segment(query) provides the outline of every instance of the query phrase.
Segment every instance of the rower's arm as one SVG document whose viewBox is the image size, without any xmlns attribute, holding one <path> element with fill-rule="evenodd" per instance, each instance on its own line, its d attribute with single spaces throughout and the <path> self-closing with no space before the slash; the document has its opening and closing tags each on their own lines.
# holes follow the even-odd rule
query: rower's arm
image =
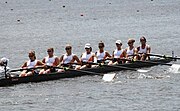
<svg viewBox="0 0 180 111">
<path fill-rule="evenodd" d="M 111 58 L 113 59 L 114 57 L 114 52 L 113 50 Z"/>
<path fill-rule="evenodd" d="M 57 57 L 56 57 L 54 62 L 53 65 L 54 66 L 58 66 L 60 62 L 59 58 Z"/>
<path fill-rule="evenodd" d="M 151 50 L 151 48 L 148 44 L 147 50 L 147 54 L 150 54 Z"/>
<path fill-rule="evenodd" d="M 42 63 L 45 63 L 45 58 L 43 58 Z"/>
<path fill-rule="evenodd" d="M 26 62 L 20 67 L 23 68 L 27 67 L 27 62 Z"/>
<path fill-rule="evenodd" d="M 77 56 L 75 54 L 73 57 L 73 61 L 71 62 L 77 61 L 78 64 L 81 64 L 81 62 Z"/>
<path fill-rule="evenodd" d="M 121 53 L 120 58 L 126 57 L 127 55 L 125 50 L 123 50 L 122 55 Z"/>
<path fill-rule="evenodd" d="M 62 55 L 59 59 L 60 64 L 63 60 L 64 55 Z"/>
<path fill-rule="evenodd" d="M 44 63 L 38 60 L 36 66 L 41 66 L 46 65 Z"/>
<path fill-rule="evenodd" d="M 106 54 L 105 58 L 109 57 L 110 59 L 111 57 L 111 56 L 107 51 Z"/>
</svg>

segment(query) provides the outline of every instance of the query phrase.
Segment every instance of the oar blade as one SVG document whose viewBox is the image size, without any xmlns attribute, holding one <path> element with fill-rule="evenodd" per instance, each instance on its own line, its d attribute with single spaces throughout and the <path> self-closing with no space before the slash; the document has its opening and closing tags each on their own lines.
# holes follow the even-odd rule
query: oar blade
<svg viewBox="0 0 180 111">
<path fill-rule="evenodd" d="M 149 72 L 151 70 L 147 70 L 139 69 L 136 71 L 143 73 Z"/>
<path fill-rule="evenodd" d="M 171 68 L 170 66 L 170 71 L 168 72 L 176 73 L 180 73 L 180 64 L 172 64 Z"/>
<path fill-rule="evenodd" d="M 102 79 L 106 82 L 110 82 L 115 78 L 116 74 L 117 73 L 111 73 L 107 74 L 104 74 Z"/>
</svg>

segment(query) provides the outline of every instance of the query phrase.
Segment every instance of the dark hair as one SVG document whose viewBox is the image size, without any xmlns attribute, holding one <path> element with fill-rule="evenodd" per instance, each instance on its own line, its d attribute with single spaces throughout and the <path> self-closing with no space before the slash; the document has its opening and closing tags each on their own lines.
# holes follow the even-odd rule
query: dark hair
<svg viewBox="0 0 180 111">
<path fill-rule="evenodd" d="M 36 60 L 36 57 L 35 52 L 36 51 L 33 50 L 29 51 L 29 54 L 32 54 Z"/>
<path fill-rule="evenodd" d="M 134 43 L 136 41 L 133 39 L 128 39 L 128 44 L 130 42 Z"/>
<path fill-rule="evenodd" d="M 48 48 L 48 50 L 52 50 L 50 51 L 54 52 L 54 48 Z"/>
<path fill-rule="evenodd" d="M 105 47 L 104 43 L 105 42 L 101 41 L 97 44 L 99 45 L 103 45 L 101 46 Z"/>
<path fill-rule="evenodd" d="M 143 35 L 140 39 L 140 41 L 143 40 L 146 42 L 146 39 Z"/>
<path fill-rule="evenodd" d="M 92 47 L 90 47 L 90 51 L 92 52 Z"/>
</svg>

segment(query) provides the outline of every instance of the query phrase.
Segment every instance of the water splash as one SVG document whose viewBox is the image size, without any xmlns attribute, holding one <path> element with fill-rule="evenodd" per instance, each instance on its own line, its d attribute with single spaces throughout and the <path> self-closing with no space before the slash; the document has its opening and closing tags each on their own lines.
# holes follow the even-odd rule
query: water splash
<svg viewBox="0 0 180 111">
<path fill-rule="evenodd" d="M 174 64 L 169 68 L 169 72 L 174 73 L 180 73 L 180 65 L 178 64 Z"/>
<path fill-rule="evenodd" d="M 145 79 L 143 78 L 148 79 L 154 79 L 154 77 L 149 75 L 141 74 L 139 74 L 138 79 Z"/>
</svg>

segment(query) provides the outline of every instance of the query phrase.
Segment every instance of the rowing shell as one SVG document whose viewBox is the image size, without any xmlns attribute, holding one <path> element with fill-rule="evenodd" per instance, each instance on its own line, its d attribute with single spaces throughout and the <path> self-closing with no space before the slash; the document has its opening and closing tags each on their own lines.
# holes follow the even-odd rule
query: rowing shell
<svg viewBox="0 0 180 111">
<path fill-rule="evenodd" d="M 12 77 L 0 79 L 0 87 L 11 85 L 23 83 L 34 82 L 39 82 L 43 81 L 56 80 L 62 78 L 71 78 L 80 76 L 89 75 L 101 75 L 106 74 L 110 72 L 125 70 L 129 70 L 129 68 L 137 68 L 148 67 L 156 65 L 163 63 L 167 63 L 173 60 L 171 59 L 167 59 L 163 58 L 165 59 L 154 59 L 149 61 L 151 62 L 143 62 L 135 61 L 132 63 L 128 63 L 115 65 L 115 67 L 103 66 L 103 65 L 98 67 L 83 69 L 79 71 L 72 70 L 68 70 L 64 72 L 56 72 L 48 74 L 39 75 L 23 77 Z M 154 63 L 155 61 L 156 63 Z M 125 68 L 126 67 L 128 68 Z"/>
</svg>

